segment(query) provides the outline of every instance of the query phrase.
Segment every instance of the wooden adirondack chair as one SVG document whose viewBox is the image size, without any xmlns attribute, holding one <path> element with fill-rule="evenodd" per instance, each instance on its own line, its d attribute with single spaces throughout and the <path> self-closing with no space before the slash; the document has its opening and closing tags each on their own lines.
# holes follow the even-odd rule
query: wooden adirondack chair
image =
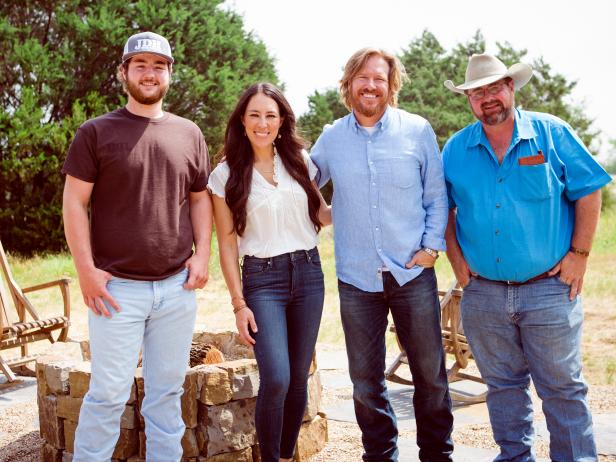
<svg viewBox="0 0 616 462">
<path fill-rule="evenodd" d="M 460 302 L 463 291 L 455 280 L 450 289 L 446 291 L 439 291 L 441 311 L 441 333 L 445 354 L 453 356 L 454 362 L 447 370 L 447 376 L 450 383 L 461 380 L 468 380 L 480 383 L 485 383 L 479 375 L 473 375 L 460 371 L 468 366 L 469 360 L 473 359 L 472 353 L 462 328 L 460 309 Z M 413 385 L 412 381 L 396 374 L 397 369 L 403 364 L 408 364 L 408 359 L 397 337 L 400 350 L 400 354 L 388 368 L 385 373 L 386 379 L 398 383 Z M 453 400 L 471 404 L 486 401 L 486 392 L 476 395 L 459 392 L 450 389 L 450 395 Z M 396 332 L 393 323 L 389 331 Z"/>
<path fill-rule="evenodd" d="M 70 313 L 69 279 L 65 278 L 21 289 L 13 277 L 5 252 L 0 241 L 0 273 L 3 275 L 9 290 L 7 294 L 0 276 L 0 369 L 11 383 L 15 378 L 15 374 L 12 369 L 35 360 L 38 355 L 30 355 L 28 351 L 28 344 L 41 340 L 47 340 L 53 343 L 57 341 L 66 341 L 68 333 Z M 41 319 L 33 306 L 24 294 L 59 285 L 63 298 L 64 312 L 63 316 Z M 3 358 L 4 350 L 19 348 L 20 355 L 10 358 Z M 57 339 L 52 338 L 52 332 L 59 330 Z M 16 317 L 9 314 L 14 307 Z M 14 305 L 9 305 L 9 293 Z"/>
</svg>

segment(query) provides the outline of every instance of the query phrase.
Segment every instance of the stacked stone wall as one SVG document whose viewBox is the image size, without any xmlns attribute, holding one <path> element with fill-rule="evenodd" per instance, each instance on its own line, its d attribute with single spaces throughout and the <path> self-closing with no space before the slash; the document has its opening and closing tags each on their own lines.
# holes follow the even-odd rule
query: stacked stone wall
<svg viewBox="0 0 616 462">
<path fill-rule="evenodd" d="M 259 372 L 251 350 L 241 345 L 236 334 L 231 332 L 216 333 L 195 333 L 194 341 L 213 344 L 230 360 L 218 364 L 197 366 L 187 370 L 181 402 L 183 418 L 186 428 L 182 441 L 184 462 L 260 462 L 259 453 L 254 424 L 255 407 L 259 384 Z M 40 432 L 45 441 L 41 454 L 41 462 L 71 462 L 75 432 L 78 423 L 80 407 L 90 384 L 90 363 L 86 361 L 67 360 L 57 354 L 39 357 L 36 366 L 40 428 Z M 137 368 L 131 393 L 120 422 L 120 436 L 113 455 L 113 462 L 145 462 L 145 423 L 140 411 L 144 395 L 144 384 L 141 368 Z M 322 449 L 327 441 L 327 421 L 319 411 L 322 390 L 316 359 L 312 359 L 309 382 L 309 397 L 294 459 L 295 462 L 304 462 Z"/>
</svg>

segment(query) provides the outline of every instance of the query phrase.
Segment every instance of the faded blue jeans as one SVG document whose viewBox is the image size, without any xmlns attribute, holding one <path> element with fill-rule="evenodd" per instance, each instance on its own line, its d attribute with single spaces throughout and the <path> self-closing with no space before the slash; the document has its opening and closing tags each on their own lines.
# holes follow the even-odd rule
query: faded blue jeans
<svg viewBox="0 0 616 462">
<path fill-rule="evenodd" d="M 260 384 L 257 400 L 255 421 L 262 462 L 278 462 L 280 458 L 292 458 L 307 402 L 307 382 L 309 369 L 316 342 L 322 314 L 324 297 L 324 280 L 317 248 L 309 250 L 301 250 L 269 258 L 244 257 L 242 276 L 244 298 L 254 314 L 259 332 L 253 334 L 256 342 L 254 348 L 260 376 Z"/>
<path fill-rule="evenodd" d="M 139 281 L 113 277 L 107 284 L 107 289 L 121 307 L 119 314 L 107 306 L 112 315 L 110 319 L 89 312 L 89 326 L 92 372 L 89 390 L 85 397 L 81 408 L 74 446 L 73 462 L 109 462 L 120 433 L 120 419 L 131 391 L 140 350 L 143 345 L 143 370 L 145 394 L 141 409 L 145 422 L 147 462 L 178 462 L 182 455 L 181 440 L 185 431 L 180 405 L 196 313 L 196 292 L 182 288 L 189 271 L 183 271 L 162 281 Z"/>
<path fill-rule="evenodd" d="M 487 403 L 494 437 L 502 452 L 495 461 L 532 461 L 536 459 L 531 449 L 534 439 L 533 412 L 529 388 L 531 377 L 540 398 L 550 436 L 550 458 L 557 462 L 597 460 L 590 411 L 586 401 L 587 387 L 583 378 L 580 347 L 583 315 L 581 297 L 569 301 L 570 288 L 556 276 L 517 286 L 473 278 L 464 290 L 461 306 L 464 330 L 482 376 L 488 385 Z"/>
<path fill-rule="evenodd" d="M 452 434 L 453 420 L 441 337 L 440 312 L 435 271 L 431 268 L 423 270 L 418 277 L 401 286 L 389 272 L 383 272 L 384 292 L 366 292 L 342 281 L 338 280 L 341 314 L 349 363 L 349 371 L 353 386 L 353 395 L 356 418 L 361 429 L 364 449 L 363 461 L 398 461 L 397 438 L 398 434 L 395 414 L 389 401 L 385 380 L 385 334 L 388 323 L 387 315 L 391 311 L 399 340 L 407 354 L 414 383 L 413 405 L 417 426 L 417 441 L 421 461 L 450 461 L 453 450 Z"/>
</svg>

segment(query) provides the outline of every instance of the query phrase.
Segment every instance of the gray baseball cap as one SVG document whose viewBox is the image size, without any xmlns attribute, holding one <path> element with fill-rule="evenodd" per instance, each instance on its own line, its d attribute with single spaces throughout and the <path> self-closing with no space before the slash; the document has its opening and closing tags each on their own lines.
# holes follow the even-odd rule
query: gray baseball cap
<svg viewBox="0 0 616 462">
<path fill-rule="evenodd" d="M 150 53 L 155 54 L 164 58 L 171 63 L 175 63 L 171 53 L 171 48 L 168 41 L 161 35 L 149 31 L 135 34 L 130 37 L 125 44 L 121 62 L 123 62 L 135 55 L 142 53 Z"/>
</svg>

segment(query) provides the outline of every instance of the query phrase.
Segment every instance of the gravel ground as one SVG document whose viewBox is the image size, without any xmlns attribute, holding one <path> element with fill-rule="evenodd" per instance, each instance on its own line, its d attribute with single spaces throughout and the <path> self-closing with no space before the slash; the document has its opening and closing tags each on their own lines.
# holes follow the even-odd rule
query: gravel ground
<svg viewBox="0 0 616 462">
<path fill-rule="evenodd" d="M 38 409 L 36 403 L 32 402 L 6 409 L 0 417 L 0 462 L 38 462 L 40 449 L 43 442 L 39 435 L 37 419 Z M 361 434 L 356 424 L 342 422 L 328 421 L 329 442 L 324 450 L 313 458 L 310 462 L 341 462 L 360 461 L 362 452 L 361 441 Z M 466 425 L 454 430 L 454 442 L 474 447 L 496 448 L 488 423 L 483 425 Z M 589 402 L 593 413 L 616 412 L 616 386 L 594 386 L 590 388 Z M 324 389 L 323 403 L 331 403 L 344 399 L 349 399 L 351 395 L 350 389 L 342 389 L 330 390 Z M 536 444 L 537 456 L 549 459 L 547 444 L 541 441 Z M 616 456 L 599 456 L 599 462 L 616 462 Z M 414 432 L 401 432 L 402 437 L 414 438 Z"/>
</svg>

